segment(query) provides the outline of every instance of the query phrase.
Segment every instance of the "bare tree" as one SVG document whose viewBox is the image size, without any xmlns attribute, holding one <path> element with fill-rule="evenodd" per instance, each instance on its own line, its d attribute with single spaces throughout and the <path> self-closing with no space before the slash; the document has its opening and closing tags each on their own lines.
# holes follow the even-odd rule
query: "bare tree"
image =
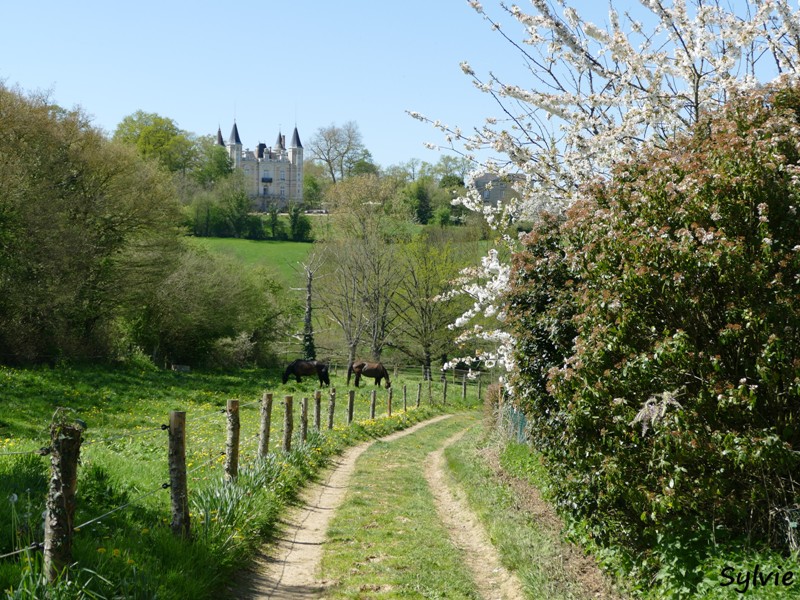
<svg viewBox="0 0 800 600">
<path fill-rule="evenodd" d="M 358 257 L 345 240 L 326 242 L 325 249 L 326 271 L 327 272 L 326 285 L 320 289 L 318 296 L 319 304 L 325 315 L 341 329 L 348 355 L 348 365 L 354 361 L 366 327 L 366 305 L 362 300 L 360 283 L 361 273 Z"/>
<path fill-rule="evenodd" d="M 319 162 L 325 165 L 328 174 L 334 183 L 344 178 L 347 165 L 355 162 L 362 156 L 365 149 L 360 131 L 357 124 L 353 121 L 348 121 L 343 126 L 339 127 L 334 124 L 319 128 L 306 144 L 306 149 L 309 153 L 311 159 Z"/>
</svg>

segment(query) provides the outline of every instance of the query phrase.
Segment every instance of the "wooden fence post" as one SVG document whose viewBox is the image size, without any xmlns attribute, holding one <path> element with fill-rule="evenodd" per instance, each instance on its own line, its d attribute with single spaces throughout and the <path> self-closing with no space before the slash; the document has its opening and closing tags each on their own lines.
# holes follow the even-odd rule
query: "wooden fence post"
<svg viewBox="0 0 800 600">
<path fill-rule="evenodd" d="M 479 372 L 478 377 L 478 389 L 477 396 L 478 402 L 479 404 L 482 400 L 482 373 Z"/>
<path fill-rule="evenodd" d="M 321 390 L 316 390 L 315 393 L 314 418 L 314 427 L 317 432 L 321 431 L 320 430 L 321 420 Z"/>
<path fill-rule="evenodd" d="M 77 473 L 83 425 L 55 421 L 50 425 L 51 443 L 51 472 L 46 507 L 44 550 L 44 570 L 49 582 L 55 582 L 72 562 L 72 541 L 75 507 L 75 494 L 77 486 Z"/>
<path fill-rule="evenodd" d="M 462 377 L 462 401 L 466 402 L 467 390 L 467 377 L 465 373 Z"/>
<path fill-rule="evenodd" d="M 235 480 L 238 476 L 239 448 L 240 424 L 239 401 L 234 399 L 229 399 L 227 402 L 226 412 L 227 418 L 227 432 L 226 451 L 225 468 L 226 480 L 230 481 Z"/>
<path fill-rule="evenodd" d="M 293 396 L 287 395 L 284 399 L 284 424 L 282 450 L 287 453 L 291 451 L 291 440 L 293 429 Z"/>
<path fill-rule="evenodd" d="M 418 388 L 416 398 L 416 407 L 418 408 L 420 407 L 421 399 L 422 386 L 422 382 L 418 382 Z"/>
<path fill-rule="evenodd" d="M 393 392 L 393 388 L 389 388 L 388 392 L 387 405 L 387 414 L 390 418 L 392 415 L 392 404 Z"/>
<path fill-rule="evenodd" d="M 403 388 L 403 411 L 406 412 L 407 410 L 407 387 L 404 383 Z"/>
<path fill-rule="evenodd" d="M 336 393 L 335 389 L 331 389 L 330 394 L 328 410 L 328 430 L 333 429 L 334 421 L 335 403 L 335 399 Z"/>
<path fill-rule="evenodd" d="M 305 396 L 302 400 L 301 409 L 301 441 L 306 443 L 308 431 L 308 398 Z"/>
<path fill-rule="evenodd" d="M 353 422 L 354 410 L 355 390 L 350 390 L 349 393 L 347 415 L 347 424 L 349 425 Z"/>
<path fill-rule="evenodd" d="M 370 419 L 373 420 L 375 419 L 376 405 L 376 390 L 372 390 L 371 392 L 370 413 Z"/>
<path fill-rule="evenodd" d="M 174 535 L 186 539 L 190 537 L 190 517 L 188 499 L 185 447 L 186 430 L 185 425 L 186 411 L 171 411 L 169 419 L 169 452 L 168 456 L 170 481 L 171 509 L 171 530 Z"/>
<path fill-rule="evenodd" d="M 271 418 L 273 394 L 265 392 L 262 397 L 260 416 L 261 416 L 258 455 L 259 458 L 265 458 L 269 451 L 270 432 L 271 424 Z"/>
<path fill-rule="evenodd" d="M 448 381 L 445 377 L 445 379 L 443 379 L 443 403 L 446 407 L 447 403 L 447 395 L 448 385 Z"/>
<path fill-rule="evenodd" d="M 432 384 L 432 377 L 428 379 L 428 394 L 429 404 L 433 405 Z"/>
</svg>

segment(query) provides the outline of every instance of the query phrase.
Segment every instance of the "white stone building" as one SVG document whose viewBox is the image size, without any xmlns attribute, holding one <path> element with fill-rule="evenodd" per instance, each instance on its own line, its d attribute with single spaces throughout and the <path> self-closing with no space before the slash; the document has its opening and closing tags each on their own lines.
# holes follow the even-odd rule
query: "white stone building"
<svg viewBox="0 0 800 600">
<path fill-rule="evenodd" d="M 291 203 L 301 203 L 303 199 L 303 149 L 296 126 L 290 142 L 287 148 L 285 135 L 279 133 L 274 147 L 268 147 L 263 142 L 257 145 L 256 150 L 244 149 L 235 121 L 228 142 L 224 144 L 220 128 L 218 129 L 217 144 L 226 147 L 235 168 L 243 171 L 247 184 L 248 193 L 254 198 L 254 207 L 258 210 L 266 211 L 271 202 L 277 202 L 280 209 Z"/>
</svg>

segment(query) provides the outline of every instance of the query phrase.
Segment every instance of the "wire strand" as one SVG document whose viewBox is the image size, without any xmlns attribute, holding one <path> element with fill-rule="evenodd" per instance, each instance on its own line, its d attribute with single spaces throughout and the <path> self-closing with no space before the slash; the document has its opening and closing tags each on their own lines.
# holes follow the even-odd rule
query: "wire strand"
<svg viewBox="0 0 800 600">
<path fill-rule="evenodd" d="M 164 489 L 168 489 L 171 485 L 167 483 L 163 483 L 157 488 L 145 493 L 130 501 L 82 524 L 74 527 L 74 530 L 77 531 L 84 527 L 99 521 L 114 513 L 131 506 L 131 505 Z"/>
</svg>

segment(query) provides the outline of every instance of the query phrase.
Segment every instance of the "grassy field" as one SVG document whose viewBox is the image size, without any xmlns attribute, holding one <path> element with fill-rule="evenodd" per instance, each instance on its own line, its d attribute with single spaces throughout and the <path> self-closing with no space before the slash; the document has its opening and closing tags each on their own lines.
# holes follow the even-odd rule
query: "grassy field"
<svg viewBox="0 0 800 600">
<path fill-rule="evenodd" d="M 249 268 L 256 267 L 261 267 L 274 274 L 278 280 L 286 285 L 295 286 L 301 284 L 304 280 L 301 264 L 308 256 L 314 247 L 313 243 L 281 241 L 262 241 L 228 238 L 214 238 L 190 237 L 190 242 L 215 253 L 227 256 Z"/>
<path fill-rule="evenodd" d="M 74 558 L 71 581 L 49 591 L 49 598 L 117 597 L 134 598 L 211 598 L 269 536 L 280 513 L 301 486 L 335 454 L 351 443 L 392 432 L 441 411 L 423 393 L 421 409 L 416 409 L 416 383 L 399 375 L 393 383 L 393 417 L 387 418 L 388 391 L 377 390 L 376 420 L 369 419 L 371 386 L 355 390 L 354 425 L 346 426 L 348 389 L 340 374 L 331 379 L 337 392 L 334 428 L 319 435 L 312 434 L 305 445 L 298 440 L 300 400 L 313 397 L 318 383 L 311 379 L 281 385 L 279 373 L 254 370 L 228 374 L 124 369 L 62 368 L 18 369 L 0 367 L 0 387 L 5 408 L 0 419 L 0 501 L 6 506 L 0 513 L 0 555 L 15 552 L 43 539 L 42 516 L 47 487 L 49 458 L 37 455 L 36 450 L 49 444 L 49 426 L 55 410 L 86 422 L 79 471 Z M 192 533 L 191 543 L 176 539 L 170 532 L 170 494 L 162 485 L 168 481 L 167 434 L 162 428 L 172 410 L 186 411 L 187 457 Z M 0 560 L 0 587 L 11 598 L 44 597 L 40 552 L 28 550 Z M 226 429 L 224 408 L 228 399 L 240 400 L 240 476 L 236 486 L 225 483 L 223 471 Z M 267 461 L 257 461 L 260 401 L 264 391 L 274 393 L 270 454 Z M 294 397 L 295 437 L 291 454 L 279 450 L 282 437 L 281 401 L 286 394 Z M 433 400 L 440 405 L 443 395 L 441 383 L 431 386 Z M 408 412 L 403 412 L 402 385 L 408 385 Z M 460 402 L 460 393 L 449 393 L 449 410 Z M 327 415 L 328 389 L 322 392 L 323 415 Z M 476 388 L 471 386 L 467 402 L 474 405 Z"/>
</svg>

